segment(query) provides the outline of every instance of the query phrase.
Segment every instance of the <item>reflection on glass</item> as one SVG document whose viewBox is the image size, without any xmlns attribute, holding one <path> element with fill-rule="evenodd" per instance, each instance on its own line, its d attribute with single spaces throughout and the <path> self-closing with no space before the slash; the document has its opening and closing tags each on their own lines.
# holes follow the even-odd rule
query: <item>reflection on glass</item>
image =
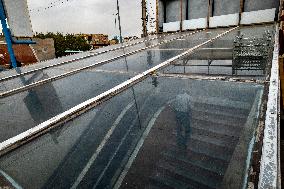
<svg viewBox="0 0 284 189">
<path fill-rule="evenodd" d="M 186 151 L 190 135 L 190 131 L 191 129 L 190 125 L 191 117 L 191 97 L 185 91 L 185 93 L 177 95 L 177 96 L 170 105 L 175 113 L 176 120 L 177 124 L 176 126 L 177 142 L 178 148 L 183 151 Z"/>
<path fill-rule="evenodd" d="M 63 112 L 63 108 L 60 101 L 56 91 L 52 83 L 48 83 L 44 86 L 46 87 L 38 88 L 34 88 L 30 89 L 27 95 L 23 100 L 32 117 L 35 122 L 35 123 L 39 123 L 43 122 L 56 115 Z M 38 79 L 41 80 L 49 78 L 48 74 L 41 72 L 42 76 L 37 72 L 34 76 L 29 79 L 30 80 Z M 29 82 L 31 81 L 26 81 Z"/>
</svg>

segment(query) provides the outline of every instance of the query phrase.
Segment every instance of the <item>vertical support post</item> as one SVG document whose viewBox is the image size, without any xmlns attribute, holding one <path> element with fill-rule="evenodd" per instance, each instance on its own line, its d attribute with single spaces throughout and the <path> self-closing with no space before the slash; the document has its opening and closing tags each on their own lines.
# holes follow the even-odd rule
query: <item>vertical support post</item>
<svg viewBox="0 0 284 189">
<path fill-rule="evenodd" d="M 164 9 L 164 23 L 167 23 L 167 12 L 166 7 L 167 9 L 167 4 L 165 0 L 162 0 L 163 5 Z"/>
<path fill-rule="evenodd" d="M 279 7 L 279 12 L 278 19 L 280 22 L 281 18 L 282 16 L 283 18 L 284 6 L 284 0 L 280 0 Z"/>
<path fill-rule="evenodd" d="M 282 107 L 284 107 L 284 57 L 280 57 L 279 60 L 279 66 L 280 82 L 281 96 L 282 100 Z"/>
<path fill-rule="evenodd" d="M 158 35 L 159 31 L 159 0 L 156 0 L 156 32 Z"/>
<path fill-rule="evenodd" d="M 189 20 L 189 0 L 186 0 L 186 20 Z"/>
<path fill-rule="evenodd" d="M 122 43 L 123 42 L 122 37 L 121 25 L 120 12 L 119 5 L 119 1 L 117 0 L 117 5 L 118 17 L 119 25 L 120 39 L 120 43 Z"/>
<path fill-rule="evenodd" d="M 146 4 L 146 0 L 142 0 L 142 19 L 143 33 L 143 37 L 146 37 L 147 35 L 147 23 L 146 16 L 147 18 L 147 13 L 146 8 L 147 10 Z"/>
<path fill-rule="evenodd" d="M 241 24 L 241 20 L 242 14 L 244 11 L 244 6 L 245 0 L 240 0 L 240 5 L 239 14 L 239 18 L 238 25 L 240 25 Z"/>
<path fill-rule="evenodd" d="M 183 18 L 183 0 L 180 0 L 180 32 L 182 32 L 182 28 Z"/>
<path fill-rule="evenodd" d="M 17 63 L 14 52 L 12 45 L 12 38 L 11 33 L 7 25 L 6 18 L 5 10 L 4 9 L 4 5 L 2 1 L 3 0 L 0 0 L 0 17 L 2 28 L 3 34 L 4 34 L 7 45 L 8 52 L 10 57 L 11 65 L 14 69 L 15 68 L 17 67 Z"/>
<path fill-rule="evenodd" d="M 214 0 L 208 0 L 208 8 L 207 23 L 207 28 L 209 28 L 210 24 L 210 18 L 213 14 L 212 7 L 212 1 Z"/>
</svg>

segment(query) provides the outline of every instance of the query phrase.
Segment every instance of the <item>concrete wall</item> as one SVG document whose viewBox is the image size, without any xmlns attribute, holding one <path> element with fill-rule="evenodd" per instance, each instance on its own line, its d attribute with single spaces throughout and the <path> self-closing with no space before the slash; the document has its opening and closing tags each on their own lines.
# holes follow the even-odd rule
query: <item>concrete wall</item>
<svg viewBox="0 0 284 189">
<path fill-rule="evenodd" d="M 279 0 L 246 0 L 245 3 L 244 7 L 245 11 L 246 12 L 260 10 L 275 8 L 278 9 L 279 7 Z"/>
<path fill-rule="evenodd" d="M 213 16 L 217 16 L 230 14 L 239 13 L 240 3 L 240 1 L 238 0 L 214 0 L 213 15 Z"/>
<path fill-rule="evenodd" d="M 188 19 L 192 19 L 203 18 L 207 17 L 208 13 L 208 0 L 188 0 Z"/>
<path fill-rule="evenodd" d="M 180 0 L 167 0 L 165 1 L 166 7 L 166 22 L 171 22 L 180 21 L 180 14 L 181 9 L 180 6 Z M 186 0 L 183 0 L 183 20 L 187 19 L 186 18 Z"/>
<path fill-rule="evenodd" d="M 34 48 L 34 49 L 38 59 L 40 60 L 38 61 L 43 61 L 56 58 L 55 53 L 54 40 L 51 38 L 45 39 L 41 39 L 35 38 L 34 41 L 36 41 L 36 44 L 31 46 Z"/>
</svg>

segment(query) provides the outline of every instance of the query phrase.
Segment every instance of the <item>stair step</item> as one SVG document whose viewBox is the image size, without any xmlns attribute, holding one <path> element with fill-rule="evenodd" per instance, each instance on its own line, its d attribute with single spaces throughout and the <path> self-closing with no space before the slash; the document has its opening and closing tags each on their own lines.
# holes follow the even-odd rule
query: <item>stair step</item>
<svg viewBox="0 0 284 189">
<path fill-rule="evenodd" d="M 220 124 L 214 123 L 210 121 L 206 120 L 192 119 L 192 125 L 193 127 L 207 130 L 215 132 L 224 133 L 225 135 L 234 136 L 239 136 L 241 134 L 242 128 L 238 127 L 232 127 L 231 125 L 225 124 Z"/>
<path fill-rule="evenodd" d="M 149 185 L 144 188 L 151 189 L 161 189 L 161 187 L 157 186 L 153 185 L 155 184 L 149 183 Z"/>
<path fill-rule="evenodd" d="M 192 135 L 205 136 L 212 138 L 214 138 L 218 140 L 222 141 L 227 144 L 231 144 L 230 145 L 234 144 L 234 145 L 238 143 L 239 139 L 239 136 L 232 136 L 225 134 L 220 133 L 215 131 L 206 130 L 201 128 L 192 127 L 191 129 L 192 133 Z"/>
<path fill-rule="evenodd" d="M 193 186 L 193 187 L 202 189 L 212 188 L 216 188 L 221 181 L 216 179 L 209 178 L 202 176 L 197 175 L 194 171 L 188 170 L 184 168 L 177 164 L 172 164 L 174 163 L 164 161 L 160 161 L 158 164 L 158 171 L 162 172 L 162 173 L 167 175 L 169 177 L 175 178 L 176 180 L 187 183 L 189 186 Z"/>
<path fill-rule="evenodd" d="M 218 119 L 214 117 L 204 116 L 199 116 L 201 115 L 194 116 L 193 114 L 192 119 L 192 120 L 197 121 L 206 121 L 210 122 L 210 123 L 215 125 L 217 124 L 226 125 L 230 127 L 239 128 L 237 129 L 242 129 L 245 123 L 246 122 L 238 121 L 234 121 L 226 120 L 225 116 L 223 119 Z"/>
<path fill-rule="evenodd" d="M 192 135 L 190 137 L 191 140 L 196 140 L 201 142 L 206 143 L 211 146 L 212 145 L 222 148 L 229 149 L 230 151 L 234 151 L 236 144 L 237 143 L 230 142 L 232 143 L 228 142 L 227 142 L 223 140 L 221 140 L 215 137 L 212 137 L 204 135 L 200 134 L 202 135 L 197 134 L 192 132 Z"/>
<path fill-rule="evenodd" d="M 203 167 L 210 167 L 210 169 L 213 169 L 217 171 L 215 172 L 225 172 L 227 168 L 229 163 L 228 162 L 218 158 L 210 156 L 204 153 L 201 153 L 193 151 L 188 149 L 185 155 L 181 154 L 178 149 L 174 148 L 169 148 L 166 153 L 172 154 L 176 154 L 175 155 L 177 158 L 182 157 L 187 160 L 193 162 L 200 162 L 197 164 L 203 165 Z"/>
<path fill-rule="evenodd" d="M 185 183 L 175 179 L 159 173 L 149 179 L 150 181 L 149 185 L 156 188 L 167 189 L 194 189 L 187 186 L 189 185 Z"/>
<path fill-rule="evenodd" d="M 215 112 L 219 114 L 226 115 L 232 115 L 236 117 L 241 117 L 246 118 L 249 113 L 249 109 L 244 109 L 231 107 L 219 105 L 214 105 L 205 103 L 195 102 L 194 105 L 194 109 L 198 109 L 198 110 L 206 112 L 206 111 Z"/>
<path fill-rule="evenodd" d="M 205 172 L 210 175 L 212 175 L 216 177 L 223 177 L 226 170 L 226 167 L 219 166 L 214 164 L 214 162 L 206 161 L 205 161 L 201 159 L 193 160 L 189 157 L 181 155 L 175 153 L 171 153 L 170 151 L 163 153 L 164 158 L 169 160 L 172 161 L 177 162 L 186 167 L 193 167 L 193 169 L 198 171 Z M 197 168 L 194 168 L 195 167 Z"/>
<path fill-rule="evenodd" d="M 230 161 L 232 155 L 234 150 L 233 148 L 229 148 L 225 146 L 215 144 L 209 141 L 201 140 L 197 139 L 192 137 L 189 141 L 188 144 L 188 148 L 195 151 L 208 154 L 210 156 L 217 157 L 226 161 Z"/>
<path fill-rule="evenodd" d="M 203 111 L 193 110 L 192 115 L 192 117 L 196 118 L 200 118 L 208 120 L 223 120 L 229 123 L 238 123 L 242 125 L 243 124 L 246 122 L 246 118 L 245 116 L 241 116 L 229 115 L 219 114 L 214 111 Z"/>
<path fill-rule="evenodd" d="M 203 164 L 198 161 L 194 162 L 187 158 L 183 155 L 180 155 L 172 154 L 168 152 L 164 152 L 163 154 L 163 158 L 165 161 L 172 162 L 181 166 L 189 170 L 191 170 L 198 175 L 208 177 L 212 177 L 217 179 L 222 180 L 223 177 L 225 173 L 217 169 L 214 168 L 216 167 L 210 167 L 208 163 L 207 164 Z"/>
</svg>

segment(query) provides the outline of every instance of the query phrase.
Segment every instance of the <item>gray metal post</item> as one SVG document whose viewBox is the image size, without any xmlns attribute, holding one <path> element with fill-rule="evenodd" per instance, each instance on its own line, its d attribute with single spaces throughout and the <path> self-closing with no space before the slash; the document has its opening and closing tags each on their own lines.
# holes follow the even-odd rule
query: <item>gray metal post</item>
<svg viewBox="0 0 284 189">
<path fill-rule="evenodd" d="M 122 40 L 122 35 L 121 26 L 120 13 L 119 5 L 119 1 L 117 0 L 117 5 L 118 17 L 119 25 L 120 39 L 120 43 L 124 42 Z"/>
<path fill-rule="evenodd" d="M 147 35 L 147 23 L 146 16 L 147 18 L 146 4 L 146 0 L 142 0 L 142 19 L 143 33 L 143 37 L 146 37 Z"/>
</svg>

